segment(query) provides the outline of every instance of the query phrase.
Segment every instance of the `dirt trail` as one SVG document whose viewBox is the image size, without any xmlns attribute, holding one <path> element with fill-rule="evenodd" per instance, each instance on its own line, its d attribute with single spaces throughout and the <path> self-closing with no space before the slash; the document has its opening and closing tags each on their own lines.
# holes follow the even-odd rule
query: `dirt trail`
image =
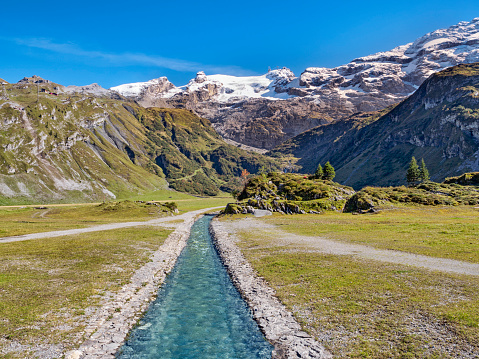
<svg viewBox="0 0 479 359">
<path fill-rule="evenodd" d="M 374 260 L 391 263 L 425 268 L 430 270 L 451 273 L 479 276 L 479 264 L 449 259 L 432 257 L 393 250 L 388 250 L 378 249 L 365 245 L 360 245 L 347 243 L 336 240 L 332 240 L 321 237 L 303 236 L 286 232 L 274 225 L 266 223 L 260 220 L 252 218 L 246 218 L 235 221 L 222 221 L 221 223 L 227 231 L 231 233 L 244 230 L 257 233 L 257 238 L 263 238 L 275 241 L 270 245 L 279 246 L 292 247 L 291 250 L 317 251 L 323 253 L 337 255 L 348 255 L 370 260 Z"/>
<path fill-rule="evenodd" d="M 8 243 L 36 239 L 48 238 L 72 235 L 93 232 L 102 231 L 125 228 L 140 226 L 144 226 L 161 225 L 166 224 L 171 225 L 168 222 L 180 220 L 185 220 L 193 215 L 206 212 L 217 209 L 224 208 L 222 207 L 213 207 L 185 213 L 180 215 L 165 217 L 139 222 L 126 222 L 106 224 L 98 225 L 90 227 L 74 229 L 45 232 L 0 238 L 0 243 Z"/>
</svg>

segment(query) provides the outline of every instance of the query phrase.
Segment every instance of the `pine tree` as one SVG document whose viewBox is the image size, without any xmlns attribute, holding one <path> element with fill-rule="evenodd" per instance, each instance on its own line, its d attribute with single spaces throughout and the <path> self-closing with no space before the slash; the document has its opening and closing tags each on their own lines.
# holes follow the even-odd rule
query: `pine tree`
<svg viewBox="0 0 479 359">
<path fill-rule="evenodd" d="M 314 176 L 315 179 L 322 179 L 324 174 L 323 169 L 320 163 L 319 163 L 315 173 Z"/>
<path fill-rule="evenodd" d="M 430 180 L 429 172 L 425 164 L 424 159 L 421 159 L 421 163 L 419 171 L 419 179 L 421 182 L 425 182 Z"/>
<path fill-rule="evenodd" d="M 333 180 L 335 176 L 335 172 L 334 168 L 330 163 L 329 161 L 325 163 L 324 168 L 324 172 L 323 179 L 328 180 Z"/>
<path fill-rule="evenodd" d="M 419 180 L 420 172 L 417 162 L 414 156 L 413 156 L 409 165 L 409 167 L 406 174 L 406 179 L 409 185 L 416 183 Z"/>
</svg>

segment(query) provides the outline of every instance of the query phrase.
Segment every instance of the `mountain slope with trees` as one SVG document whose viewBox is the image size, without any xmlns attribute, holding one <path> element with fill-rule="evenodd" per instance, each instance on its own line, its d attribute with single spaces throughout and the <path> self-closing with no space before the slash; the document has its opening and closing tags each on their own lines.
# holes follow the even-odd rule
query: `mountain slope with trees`
<svg viewBox="0 0 479 359">
<path fill-rule="evenodd" d="M 112 98 L 105 92 L 94 89 L 96 93 L 89 93 L 81 88 L 72 90 L 37 77 L 32 77 L 15 84 L 5 84 L 7 96 L 0 97 L 0 202 L 11 203 L 106 200 L 167 188 L 169 183 L 172 188 L 197 194 L 214 195 L 221 189 L 229 190 L 238 185 L 243 168 L 254 174 L 261 168 L 279 169 L 278 161 L 255 153 L 250 153 L 225 143 L 207 121 L 186 110 L 164 109 L 145 109 L 130 101 Z"/>
<path fill-rule="evenodd" d="M 358 188 L 368 185 L 396 185 L 406 183 L 404 175 L 412 156 L 425 159 L 432 181 L 442 181 L 447 177 L 479 170 L 479 63 L 466 65 L 459 65 L 445 70 L 433 75 L 412 95 L 399 104 L 380 113 L 364 114 L 353 116 L 346 120 L 316 127 L 284 143 L 271 152 L 278 156 L 288 154 L 299 158 L 298 164 L 304 172 L 313 173 L 318 164 L 329 160 L 336 169 L 336 178 L 339 182 Z"/>
</svg>

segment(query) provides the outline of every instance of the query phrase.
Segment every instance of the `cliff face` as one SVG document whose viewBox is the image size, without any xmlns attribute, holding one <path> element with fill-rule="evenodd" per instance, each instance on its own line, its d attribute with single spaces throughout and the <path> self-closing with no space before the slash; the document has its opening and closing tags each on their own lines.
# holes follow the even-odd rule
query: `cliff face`
<svg viewBox="0 0 479 359">
<path fill-rule="evenodd" d="M 479 64 L 456 66 L 433 75 L 411 96 L 381 116 L 376 115 L 351 118 L 347 120 L 317 127 L 288 141 L 275 149 L 275 153 L 289 153 L 301 158 L 298 163 L 307 172 L 313 172 L 319 163 L 323 163 L 328 160 L 335 166 L 338 181 L 358 188 L 367 185 L 392 185 L 405 183 L 405 172 L 411 157 L 424 158 L 431 174 L 431 180 L 441 181 L 446 177 L 466 172 L 479 171 Z"/>
</svg>

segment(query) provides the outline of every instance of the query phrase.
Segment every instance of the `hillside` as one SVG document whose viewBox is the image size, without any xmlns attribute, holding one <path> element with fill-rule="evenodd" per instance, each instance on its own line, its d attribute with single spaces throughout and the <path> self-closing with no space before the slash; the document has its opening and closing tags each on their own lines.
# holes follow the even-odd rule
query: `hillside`
<svg viewBox="0 0 479 359">
<path fill-rule="evenodd" d="M 366 187 L 357 192 L 346 201 L 344 208 L 344 212 L 363 212 L 367 211 L 372 212 L 382 208 L 387 208 L 395 206 L 399 204 L 406 204 L 432 206 L 479 205 L 479 188 L 475 186 L 462 185 L 449 183 L 446 181 L 443 183 L 427 182 L 411 187 L 400 186 L 396 187 Z"/>
<path fill-rule="evenodd" d="M 347 120 L 317 127 L 298 136 L 277 147 L 272 153 L 276 155 L 291 154 L 300 158 L 297 164 L 301 166 L 303 172 L 314 172 L 318 164 L 329 160 L 336 169 L 337 181 L 358 188 L 368 185 L 390 186 L 405 183 L 405 172 L 411 157 L 424 158 L 430 172 L 432 180 L 440 182 L 447 177 L 479 169 L 479 134 L 477 125 L 479 117 L 479 102 L 477 94 L 479 90 L 479 63 L 466 65 L 460 65 L 450 68 L 431 76 L 414 94 L 393 108 L 385 110 L 379 118 L 377 114 L 354 116 Z"/>
<path fill-rule="evenodd" d="M 148 140 L 146 146 L 147 154 L 162 170 L 171 187 L 177 190 L 191 193 L 213 195 L 217 194 L 219 190 L 230 191 L 240 186 L 240 178 L 243 168 L 252 173 L 256 173 L 262 168 L 274 170 L 279 168 L 279 162 L 259 154 L 246 151 L 225 143 L 207 120 L 199 117 L 190 111 L 179 109 L 144 108 L 137 106 L 125 106 L 139 121 L 145 127 L 145 134 Z"/>
<path fill-rule="evenodd" d="M 254 174 L 261 167 L 277 168 L 276 162 L 258 154 L 251 154 L 225 143 L 206 121 L 186 110 L 170 110 L 144 109 L 133 103 L 115 99 L 99 87 L 91 86 L 89 91 L 84 88 L 67 88 L 36 77 L 22 79 L 19 83 L 5 85 L 7 96 L 0 99 L 0 196 L 1 203 L 14 203 L 104 200 L 166 188 L 171 181 L 171 187 L 192 193 L 212 195 L 218 193 L 219 188 L 227 190 L 233 187 L 243 168 Z"/>
<path fill-rule="evenodd" d="M 316 213 L 324 211 L 342 211 L 346 202 L 355 192 L 352 188 L 330 181 L 322 180 L 299 174 L 285 173 L 270 173 L 256 176 L 250 179 L 246 184 L 243 190 L 238 196 L 238 202 L 229 204 L 224 211 L 226 214 L 245 213 L 253 212 L 254 208 L 269 210 L 283 214 Z"/>
</svg>

